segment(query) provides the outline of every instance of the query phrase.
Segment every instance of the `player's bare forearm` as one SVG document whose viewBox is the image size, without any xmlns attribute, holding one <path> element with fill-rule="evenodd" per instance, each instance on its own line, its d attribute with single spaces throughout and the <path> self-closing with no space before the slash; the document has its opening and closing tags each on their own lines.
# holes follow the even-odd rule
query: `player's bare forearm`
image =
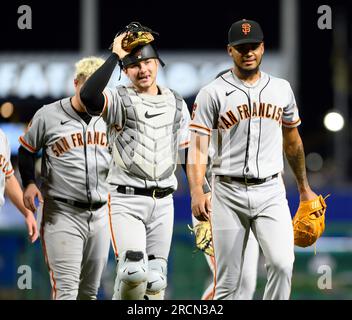
<svg viewBox="0 0 352 320">
<path fill-rule="evenodd" d="M 6 179 L 5 188 L 5 192 L 11 201 L 24 216 L 28 231 L 28 234 L 32 243 L 38 238 L 38 231 L 37 224 L 35 218 L 30 210 L 25 207 L 23 199 L 23 193 L 18 181 L 16 177 L 13 175 Z"/>
<path fill-rule="evenodd" d="M 309 184 L 307 178 L 305 163 L 305 159 L 304 148 L 302 141 L 298 132 L 297 128 L 284 128 L 283 132 L 284 142 L 284 149 L 286 157 L 295 176 L 298 188 L 300 193 L 303 193 L 310 190 Z"/>
<path fill-rule="evenodd" d="M 8 196 L 11 201 L 24 216 L 27 217 L 28 211 L 23 202 L 23 193 L 21 188 L 18 182 L 16 177 L 13 174 L 12 176 L 6 179 L 5 190 L 6 195 Z"/>
<path fill-rule="evenodd" d="M 191 196 L 195 193 L 199 192 L 203 193 L 203 188 L 205 173 L 206 165 L 198 164 L 187 164 L 187 174 L 191 195 Z"/>
<path fill-rule="evenodd" d="M 189 148 L 187 167 L 187 173 L 190 189 L 192 201 L 191 200 L 192 213 L 198 220 L 203 221 L 208 220 L 211 212 L 211 203 L 208 197 L 204 196 L 203 185 L 206 171 L 206 167 L 208 151 L 209 137 L 203 135 L 199 135 L 195 133 L 192 133 L 191 140 L 191 144 Z"/>
<path fill-rule="evenodd" d="M 188 151 L 187 168 L 187 175 L 189 183 L 191 195 L 196 192 L 202 192 L 203 190 L 202 185 L 203 187 L 206 170 L 206 167 L 208 152 L 209 136 L 199 135 L 196 133 L 192 133 L 191 140 L 191 144 Z"/>
</svg>

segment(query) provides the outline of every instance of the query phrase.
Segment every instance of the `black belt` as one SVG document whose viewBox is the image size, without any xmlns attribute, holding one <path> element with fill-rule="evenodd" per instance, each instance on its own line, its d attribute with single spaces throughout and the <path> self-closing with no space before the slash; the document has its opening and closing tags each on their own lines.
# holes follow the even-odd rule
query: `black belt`
<svg viewBox="0 0 352 320">
<path fill-rule="evenodd" d="M 249 185 L 257 185 L 262 184 L 271 180 L 277 177 L 278 176 L 278 172 L 277 174 L 275 174 L 266 178 L 264 178 L 260 179 L 256 178 L 236 177 L 220 175 L 219 176 L 220 181 L 231 183 L 232 181 L 239 182 L 248 186 Z"/>
<path fill-rule="evenodd" d="M 173 193 L 175 189 L 171 188 L 153 188 L 147 189 L 139 188 L 124 186 L 119 186 L 115 189 L 120 193 L 134 195 L 138 195 L 149 196 L 155 198 L 163 198 Z"/>
<path fill-rule="evenodd" d="M 96 210 L 100 208 L 104 205 L 107 203 L 100 203 L 98 202 L 90 204 L 88 203 L 80 202 L 68 199 L 65 199 L 57 197 L 53 197 L 54 200 L 66 203 L 72 205 L 72 206 L 84 209 L 91 209 Z"/>
</svg>

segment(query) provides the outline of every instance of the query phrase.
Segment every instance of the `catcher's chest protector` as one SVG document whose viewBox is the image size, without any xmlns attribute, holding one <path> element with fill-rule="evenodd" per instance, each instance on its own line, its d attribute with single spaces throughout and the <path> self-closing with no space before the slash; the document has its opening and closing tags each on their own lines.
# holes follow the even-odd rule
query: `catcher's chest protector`
<svg viewBox="0 0 352 320">
<path fill-rule="evenodd" d="M 151 180 L 162 180 L 170 176 L 176 169 L 178 144 L 177 134 L 180 127 L 183 100 L 178 94 L 165 88 L 163 94 L 154 96 L 145 94 L 138 94 L 131 88 L 120 86 L 118 92 L 122 99 L 125 110 L 125 120 L 123 128 L 112 142 L 112 152 L 115 163 L 117 165 L 131 174 L 144 179 Z"/>
</svg>

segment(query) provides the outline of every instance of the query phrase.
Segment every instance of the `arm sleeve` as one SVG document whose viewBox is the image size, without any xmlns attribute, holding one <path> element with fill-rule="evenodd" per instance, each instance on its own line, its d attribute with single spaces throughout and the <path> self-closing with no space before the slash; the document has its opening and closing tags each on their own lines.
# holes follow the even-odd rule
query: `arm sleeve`
<svg viewBox="0 0 352 320">
<path fill-rule="evenodd" d="M 282 118 L 282 124 L 284 127 L 293 128 L 299 126 L 301 122 L 294 94 L 290 85 L 287 82 L 288 88 L 288 97 L 289 97 L 287 105 L 284 108 Z"/>
<path fill-rule="evenodd" d="M 45 106 L 44 108 L 39 109 L 33 117 L 26 130 L 24 135 L 19 138 L 19 141 L 21 145 L 19 148 L 18 159 L 18 163 L 23 187 L 25 187 L 30 183 L 35 181 L 35 160 L 36 154 L 45 144 L 44 138 L 46 130 L 45 121 Z"/>
<path fill-rule="evenodd" d="M 30 183 L 34 182 L 35 184 L 35 153 L 33 153 L 29 151 L 22 146 L 20 146 L 18 152 L 18 159 L 19 171 L 21 176 L 23 188 L 27 187 Z"/>
<path fill-rule="evenodd" d="M 117 54 L 112 53 L 101 67 L 94 72 L 87 80 L 80 90 L 80 97 L 88 112 L 94 115 L 100 115 L 104 108 L 105 102 L 105 97 L 103 93 L 104 89 L 108 83 L 111 76 L 119 60 Z"/>
</svg>

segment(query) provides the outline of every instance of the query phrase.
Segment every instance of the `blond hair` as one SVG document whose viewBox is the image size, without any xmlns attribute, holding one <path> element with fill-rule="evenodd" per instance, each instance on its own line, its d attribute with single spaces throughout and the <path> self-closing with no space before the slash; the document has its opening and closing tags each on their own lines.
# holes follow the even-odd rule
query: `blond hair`
<svg viewBox="0 0 352 320">
<path fill-rule="evenodd" d="M 75 63 L 75 79 L 83 79 L 85 80 L 91 76 L 105 61 L 101 58 L 93 56 L 83 58 L 82 59 Z"/>
</svg>

